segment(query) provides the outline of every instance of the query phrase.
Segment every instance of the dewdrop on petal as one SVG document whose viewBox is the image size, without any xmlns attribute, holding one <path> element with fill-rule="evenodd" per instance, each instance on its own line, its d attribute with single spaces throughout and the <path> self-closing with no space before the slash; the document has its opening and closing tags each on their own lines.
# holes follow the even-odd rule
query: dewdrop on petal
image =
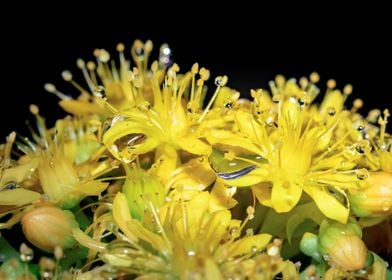
<svg viewBox="0 0 392 280">
<path fill-rule="evenodd" d="M 53 252 L 57 246 L 61 246 L 63 249 L 71 247 L 75 241 L 72 236 L 72 229 L 79 227 L 78 223 L 75 218 L 72 212 L 55 207 L 49 206 L 44 206 L 42 207 L 36 208 L 26 213 L 23 217 L 21 221 L 23 231 L 26 237 L 32 244 L 46 252 Z"/>
</svg>

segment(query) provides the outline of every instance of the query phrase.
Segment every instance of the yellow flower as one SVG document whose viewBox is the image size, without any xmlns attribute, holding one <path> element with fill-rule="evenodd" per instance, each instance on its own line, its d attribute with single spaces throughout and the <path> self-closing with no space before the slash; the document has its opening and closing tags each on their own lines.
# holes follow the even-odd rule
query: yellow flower
<svg viewBox="0 0 392 280">
<path fill-rule="evenodd" d="M 279 254 L 281 242 L 277 241 L 268 245 L 272 237 L 267 234 L 260 234 L 254 235 L 250 233 L 241 238 L 241 231 L 248 219 L 252 218 L 253 212 L 252 208 L 248 208 L 248 218 L 242 223 L 238 220 L 232 220 L 230 211 L 225 209 L 216 211 L 210 210 L 210 196 L 208 192 L 201 192 L 188 201 L 181 200 L 168 202 L 156 210 L 150 202 L 151 221 L 139 221 L 132 218 L 129 212 L 127 199 L 124 194 L 118 192 L 113 203 L 113 218 L 122 231 L 126 236 L 126 242 L 118 240 L 108 244 L 105 249 L 101 249 L 101 258 L 107 263 L 138 276 L 159 279 L 175 278 L 184 279 L 191 277 L 198 279 L 226 279 L 230 277 L 247 277 L 258 275 L 267 275 L 272 276 L 281 272 L 292 277 L 297 277 L 297 271 L 292 263 L 283 261 Z M 89 240 L 79 231 L 75 231 L 74 236 L 81 241 Z M 262 250 L 267 246 L 267 250 L 263 254 Z M 100 246 L 93 246 L 94 250 Z"/>
<path fill-rule="evenodd" d="M 330 89 L 319 108 L 309 103 L 315 98 L 318 90 L 313 83 L 301 84 L 305 88 L 300 88 L 293 80 L 285 81 L 282 76 L 278 76 L 276 82 L 271 84 L 273 95 L 272 99 L 262 91 L 253 92 L 254 101 L 251 105 L 251 111 L 239 110 L 235 113 L 235 126 L 232 131 L 212 130 L 207 138 L 211 144 L 236 154 L 231 159 L 227 161 L 227 165 L 238 165 L 237 170 L 218 170 L 218 175 L 226 184 L 234 186 L 251 186 L 258 199 L 262 204 L 272 207 L 278 212 L 288 212 L 299 202 L 303 191 L 313 199 L 323 214 L 330 218 L 346 223 L 349 213 L 348 205 L 344 205 L 347 200 L 345 190 L 359 188 L 361 180 L 366 179 L 368 173 L 366 169 L 355 169 L 356 162 L 361 155 L 355 150 L 357 143 L 349 136 L 357 131 L 352 126 L 349 112 L 343 110 L 344 95 L 339 91 Z M 346 134 L 338 138 L 334 134 L 339 125 L 339 133 L 344 130 Z M 240 169 L 239 162 L 243 162 Z"/>
<path fill-rule="evenodd" d="M 40 199 L 41 194 L 35 191 L 30 189 L 32 187 L 30 182 L 37 167 L 39 162 L 38 160 L 32 160 L 26 163 L 19 164 L 11 159 L 12 146 L 15 140 L 16 134 L 17 133 L 13 132 L 7 137 L 5 144 L 0 145 L 0 218 L 9 214 L 14 214 L 6 221 L 2 221 L 0 224 L 0 229 L 5 228 L 9 228 L 18 222 L 23 214 L 23 210 L 26 205 L 30 205 L 31 203 Z"/>
<path fill-rule="evenodd" d="M 32 136 L 34 142 L 27 138 L 23 138 L 22 141 L 17 143 L 18 149 L 22 151 L 25 155 L 21 157 L 19 161 L 24 164 L 28 164 L 32 162 L 38 162 L 36 170 L 36 184 L 42 189 L 43 195 L 42 199 L 54 204 L 62 208 L 72 208 L 83 198 L 90 195 L 98 195 L 105 190 L 108 184 L 94 179 L 110 171 L 115 167 L 110 159 L 99 161 L 104 151 L 95 134 L 96 129 L 88 122 L 92 119 L 74 118 L 67 118 L 57 121 L 55 128 L 47 130 L 44 119 L 39 115 L 37 106 L 32 105 L 31 110 L 37 119 L 38 134 L 32 130 Z"/>
<path fill-rule="evenodd" d="M 162 145 L 168 145 L 177 150 L 183 150 L 192 154 L 201 155 L 208 155 L 211 151 L 211 147 L 202 140 L 204 131 L 208 125 L 208 113 L 221 88 L 225 85 L 227 78 L 218 76 L 217 90 L 205 109 L 201 111 L 201 105 L 203 93 L 203 84 L 210 74 L 203 68 L 199 71 L 197 66 L 183 76 L 178 76 L 179 67 L 175 64 L 169 69 L 162 87 L 159 86 L 157 74 L 156 64 L 152 65 L 152 83 L 153 101 L 151 106 L 139 93 L 139 106 L 130 106 L 118 112 L 114 111 L 115 115 L 112 120 L 109 128 L 103 136 L 103 142 L 113 155 L 123 161 L 130 162 L 134 156 L 149 152 Z M 197 72 L 201 76 L 197 83 L 197 87 L 195 91 L 195 81 Z M 223 93 L 228 92 L 223 89 Z M 186 94 L 191 96 L 183 96 Z"/>
<path fill-rule="evenodd" d="M 54 85 L 49 83 L 45 84 L 45 90 L 58 96 L 61 100 L 59 103 L 64 110 L 75 115 L 97 114 L 105 116 L 109 113 L 94 100 L 94 94 L 105 94 L 105 98 L 114 106 L 118 109 L 128 106 L 133 106 L 137 105 L 139 101 L 136 97 L 136 88 L 129 82 L 132 77 L 130 70 L 132 69 L 131 62 L 125 58 L 124 52 L 125 46 L 120 43 L 117 47 L 120 65 L 116 67 L 114 60 L 111 59 L 109 52 L 104 49 L 95 49 L 94 54 L 97 63 L 90 61 L 86 62 L 80 58 L 77 61 L 77 66 L 82 72 L 86 86 L 81 85 L 74 80 L 71 72 L 67 70 L 63 71 L 62 78 L 66 81 L 71 83 L 80 93 L 79 97 L 75 99 L 59 91 Z M 144 43 L 137 39 L 130 50 L 134 61 L 137 74 L 137 84 L 140 85 L 140 91 L 147 100 L 151 100 L 151 83 L 148 71 L 148 60 L 153 46 L 151 40 Z M 170 56 L 171 50 L 166 44 L 161 47 L 158 76 L 159 80 L 162 80 L 164 71 L 171 62 Z"/>
</svg>

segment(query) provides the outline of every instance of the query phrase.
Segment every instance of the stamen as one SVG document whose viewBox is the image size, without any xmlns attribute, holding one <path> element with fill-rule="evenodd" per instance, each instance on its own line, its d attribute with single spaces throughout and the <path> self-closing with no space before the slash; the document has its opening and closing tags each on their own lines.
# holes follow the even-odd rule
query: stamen
<svg viewBox="0 0 392 280">
<path fill-rule="evenodd" d="M 68 100 L 72 98 L 68 96 L 57 90 L 55 86 L 51 83 L 45 83 L 44 86 L 44 88 L 47 92 L 55 94 L 59 99 L 64 100 Z"/>
</svg>

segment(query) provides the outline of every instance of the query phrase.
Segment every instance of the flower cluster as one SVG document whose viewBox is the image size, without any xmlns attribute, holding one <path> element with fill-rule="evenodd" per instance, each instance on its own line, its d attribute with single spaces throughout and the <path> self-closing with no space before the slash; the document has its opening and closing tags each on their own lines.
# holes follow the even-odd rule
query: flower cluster
<svg viewBox="0 0 392 280">
<path fill-rule="evenodd" d="M 339 90 L 334 80 L 328 80 L 326 94 L 319 100 L 318 73 L 296 80 L 279 75 L 269 85 L 269 89 L 252 90 L 250 99 L 242 98 L 239 92 L 228 86 L 228 76 L 215 77 L 213 94 L 206 93 L 210 72 L 196 63 L 184 74 L 172 60 L 171 50 L 166 44 L 161 46 L 158 60 L 149 64 L 153 43 L 136 40 L 131 49 L 133 63 L 126 59 L 124 44 L 117 44 L 118 59 L 112 59 L 105 49 L 94 50 L 95 62 L 78 59 L 77 64 L 85 80 L 80 84 L 69 70 L 62 72 L 62 78 L 76 89 L 67 95 L 49 83 L 43 87 L 60 98 L 59 105 L 70 115 L 56 121 L 54 127 L 48 128 L 36 105 L 31 105 L 30 110 L 36 120 L 36 126 L 29 126 L 32 135 L 26 138 L 12 131 L 0 148 L 0 262 L 0 278 L 15 279 L 107 279 L 127 277 L 138 279 L 281 279 L 385 279 L 388 273 L 387 264 L 361 237 L 366 228 L 383 223 L 391 230 L 389 219 L 392 213 L 392 162 L 391 137 L 386 131 L 389 110 L 373 110 L 365 117 L 357 112 L 364 104 L 357 98 L 349 108 L 345 104 L 353 90 L 350 84 Z M 392 245 L 386 241 L 385 248 Z"/>
</svg>

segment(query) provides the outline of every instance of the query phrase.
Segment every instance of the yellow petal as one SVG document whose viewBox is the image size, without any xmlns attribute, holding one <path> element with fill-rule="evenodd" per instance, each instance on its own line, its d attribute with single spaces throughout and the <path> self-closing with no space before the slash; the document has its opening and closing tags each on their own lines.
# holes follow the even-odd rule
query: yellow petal
<svg viewBox="0 0 392 280">
<path fill-rule="evenodd" d="M 22 188 L 15 188 L 17 189 L 5 190 L 1 191 L 0 194 L 0 205 L 12 205 L 19 206 L 23 205 L 28 204 L 36 200 L 40 199 L 41 195 L 40 193 L 32 191 Z"/>
<path fill-rule="evenodd" d="M 253 193 L 256 197 L 260 204 L 269 207 L 273 208 L 271 200 L 272 184 L 269 182 L 263 182 L 250 187 L 251 188 Z"/>
<path fill-rule="evenodd" d="M 149 120 L 145 118 L 141 120 L 123 121 L 119 121 L 114 124 L 103 136 L 103 142 L 107 148 L 111 151 L 113 155 L 120 159 L 120 152 L 123 150 L 127 151 L 133 154 L 142 154 L 151 151 L 157 147 L 157 146 L 164 137 L 161 131 L 155 127 L 146 125 Z M 146 136 L 142 143 L 138 144 L 134 144 L 131 146 L 127 145 L 127 143 L 122 143 L 127 136 L 134 134 L 142 134 Z M 124 148 L 119 147 L 120 144 L 126 147 Z"/>
<path fill-rule="evenodd" d="M 155 154 L 156 168 L 156 172 L 155 174 L 162 179 L 166 179 L 175 169 L 177 165 L 178 157 L 176 150 L 172 147 L 164 144 L 165 145 L 161 145 L 156 149 Z"/>
<path fill-rule="evenodd" d="M 294 208 L 294 207 L 298 202 L 300 198 L 302 193 L 302 189 L 303 185 L 299 180 L 285 180 L 279 179 L 273 181 L 272 191 L 271 196 L 271 202 L 273 207 L 278 213 L 287 212 Z"/>
<path fill-rule="evenodd" d="M 228 250 L 228 257 L 234 257 L 249 253 L 250 253 L 254 250 L 260 250 L 264 248 L 271 240 L 272 236 L 268 234 L 259 234 L 257 235 L 244 237 L 230 244 Z"/>
<path fill-rule="evenodd" d="M 104 191 L 107 187 L 109 184 L 109 183 L 97 181 L 87 181 L 89 182 L 82 183 L 75 186 L 75 191 L 77 191 L 85 195 L 90 196 L 97 195 Z"/>
<path fill-rule="evenodd" d="M 245 137 L 241 137 L 230 131 L 218 130 L 212 130 L 207 133 L 206 136 L 207 141 L 212 145 L 225 145 L 234 147 L 238 147 L 248 152 L 250 152 L 256 154 L 262 154 L 262 150 L 255 145 L 251 140 Z"/>
<path fill-rule="evenodd" d="M 210 195 L 210 212 L 227 209 L 233 208 L 234 206 L 238 204 L 238 203 L 233 197 L 236 191 L 236 187 L 227 187 L 220 181 L 216 181 L 213 188 L 212 189 Z"/>
<path fill-rule="evenodd" d="M 334 108 L 334 109 L 336 113 L 340 113 L 342 111 L 345 98 L 339 90 L 332 90 L 334 91 L 329 91 L 325 96 L 320 106 L 320 111 L 326 113 L 328 112 L 329 108 Z"/>
<path fill-rule="evenodd" d="M 216 179 L 215 173 L 208 162 L 208 160 L 202 157 L 192 159 L 183 164 L 179 167 L 169 174 L 166 174 L 165 186 L 170 189 L 187 190 L 197 190 L 201 191 L 205 189 L 213 183 Z"/>
<path fill-rule="evenodd" d="M 204 241 L 204 245 L 206 245 L 209 252 L 212 253 L 223 238 L 227 232 L 227 229 L 230 223 L 231 219 L 231 215 L 230 211 L 226 210 L 223 210 L 212 213 L 203 229 L 203 234 L 199 237 Z"/>
<path fill-rule="evenodd" d="M 158 251 L 166 255 L 170 254 L 171 249 L 162 236 L 154 233 L 145 228 L 139 221 L 135 220 L 131 220 L 131 221 L 126 222 L 126 226 L 127 226 L 130 232 L 131 232 L 139 238 L 147 242 L 152 246 Z"/>
<path fill-rule="evenodd" d="M 221 273 L 219 268 L 216 263 L 216 262 L 213 261 L 213 259 L 209 258 L 205 260 L 204 266 L 205 270 L 205 274 L 206 280 L 222 280 L 224 279 L 222 274 Z"/>
<path fill-rule="evenodd" d="M 344 206 L 333 196 L 330 193 L 319 187 L 313 186 L 304 186 L 304 190 L 315 202 L 322 213 L 327 217 L 338 221 L 345 224 L 347 221 L 349 213 L 349 209 Z"/>
<path fill-rule="evenodd" d="M 77 145 L 76 141 L 68 141 L 64 143 L 64 148 L 63 146 L 64 151 L 64 155 L 67 159 L 67 160 L 71 162 L 75 162 L 75 161 L 77 154 Z"/>
<path fill-rule="evenodd" d="M 200 228 L 202 219 L 206 212 L 207 212 L 209 205 L 209 199 L 210 197 L 208 192 L 202 192 L 198 194 L 193 198 L 192 198 L 186 206 L 187 224 L 188 228 L 184 230 L 186 231 L 187 230 L 193 240 L 196 237 L 198 233 L 198 229 Z"/>
<path fill-rule="evenodd" d="M 236 124 L 237 124 L 241 132 L 245 134 L 249 140 L 250 139 L 253 143 L 262 143 L 261 141 L 265 139 L 266 135 L 265 134 L 265 128 L 260 125 L 255 119 L 253 115 L 247 112 L 243 111 L 237 111 L 235 116 L 236 120 Z"/>
<path fill-rule="evenodd" d="M 94 239 L 78 228 L 74 228 L 73 230 L 72 228 L 72 235 L 74 238 L 76 240 L 81 244 L 86 247 L 95 251 L 101 252 L 106 248 L 106 244 L 97 240 Z"/>
<path fill-rule="evenodd" d="M 184 150 L 193 154 L 202 155 L 208 155 L 210 154 L 212 149 L 211 146 L 196 138 L 192 137 L 181 137 L 177 142 L 180 147 Z"/>
<path fill-rule="evenodd" d="M 138 239 L 128 228 L 126 223 L 132 220 L 129 209 L 128 208 L 128 203 L 126 197 L 123 193 L 119 192 L 120 193 L 117 193 L 113 201 L 113 208 L 112 212 L 114 220 L 119 227 L 128 238 L 132 241 L 136 242 Z"/>
<path fill-rule="evenodd" d="M 21 165 L 6 169 L 0 179 L 0 188 L 5 184 L 9 183 L 10 182 L 20 182 L 27 178 L 36 168 L 38 166 L 39 160 L 37 159 L 33 159 L 26 163 Z"/>
<path fill-rule="evenodd" d="M 65 111 L 74 115 L 78 115 L 95 114 L 102 115 L 105 113 L 105 109 L 104 109 L 97 104 L 96 103 L 84 102 L 79 100 L 69 99 L 67 100 L 63 100 L 59 101 L 59 104 Z"/>
</svg>

